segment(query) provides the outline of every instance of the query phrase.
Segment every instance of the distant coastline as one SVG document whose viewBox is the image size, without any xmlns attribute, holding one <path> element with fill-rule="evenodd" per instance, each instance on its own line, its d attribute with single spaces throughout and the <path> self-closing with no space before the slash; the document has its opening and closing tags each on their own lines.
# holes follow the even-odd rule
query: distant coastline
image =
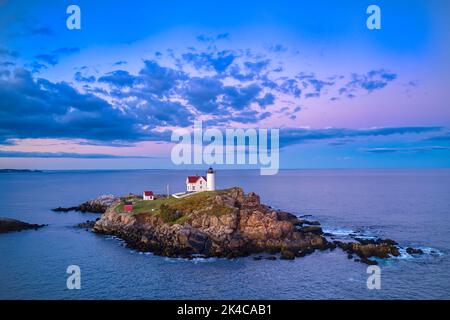
<svg viewBox="0 0 450 320">
<path fill-rule="evenodd" d="M 41 170 L 23 169 L 0 169 L 0 173 L 37 173 L 44 172 Z"/>
</svg>

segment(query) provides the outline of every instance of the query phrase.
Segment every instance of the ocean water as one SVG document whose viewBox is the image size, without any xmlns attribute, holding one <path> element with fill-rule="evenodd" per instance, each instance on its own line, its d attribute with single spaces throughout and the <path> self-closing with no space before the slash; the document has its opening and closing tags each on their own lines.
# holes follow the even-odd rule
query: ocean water
<svg viewBox="0 0 450 320">
<path fill-rule="evenodd" d="M 139 193 L 146 188 L 163 194 L 168 183 L 173 192 L 183 190 L 185 176 L 196 172 L 173 170 L 98 171 L 57 171 L 38 173 L 6 173 L 0 175 L 0 216 L 15 218 L 29 222 L 50 224 L 44 229 L 0 234 L 0 299 L 450 299 L 450 170 L 437 170 L 284 170 L 274 176 L 260 176 L 257 170 L 225 170 L 216 172 L 216 183 L 219 188 L 242 186 L 246 192 L 254 191 L 261 195 L 262 203 L 300 215 L 311 215 L 310 219 L 320 219 L 325 230 L 341 237 L 353 233 L 368 237 L 387 237 L 395 240 L 405 247 L 409 245 L 423 248 L 427 253 L 417 258 L 403 252 L 401 257 L 381 262 L 381 290 L 367 290 L 367 266 L 347 259 L 347 255 L 340 251 L 320 252 L 292 261 L 256 261 L 249 257 L 231 260 L 223 259 L 174 259 L 139 253 L 125 247 L 121 239 L 97 234 L 73 227 L 76 223 L 94 219 L 99 215 L 78 213 L 56 213 L 49 210 L 54 207 L 75 205 L 103 194 Z M 67 275 L 66 270 L 69 265 L 78 265 L 81 270 L 81 290 L 69 290 L 66 286 Z"/>
</svg>

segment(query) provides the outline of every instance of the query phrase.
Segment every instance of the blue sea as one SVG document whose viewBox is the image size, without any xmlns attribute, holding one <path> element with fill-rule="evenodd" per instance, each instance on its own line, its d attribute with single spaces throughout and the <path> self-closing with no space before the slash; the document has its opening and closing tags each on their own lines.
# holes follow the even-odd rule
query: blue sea
<svg viewBox="0 0 450 320">
<path fill-rule="evenodd" d="M 415 257 L 403 252 L 400 257 L 381 262 L 381 290 L 368 290 L 366 283 L 368 277 L 366 265 L 348 260 L 347 255 L 339 250 L 320 252 L 292 261 L 257 261 L 250 257 L 235 259 L 206 259 L 183 260 L 144 254 L 126 248 L 120 239 L 74 228 L 75 224 L 88 220 L 94 220 L 98 215 L 86 213 L 55 213 L 49 209 L 60 206 L 73 206 L 103 194 L 121 195 L 149 190 L 164 194 L 168 183 L 172 192 L 184 190 L 185 176 L 197 172 L 176 170 L 98 171 L 51 171 L 39 173 L 0 173 L 0 216 L 15 218 L 28 222 L 50 225 L 39 230 L 0 234 L 0 299 L 450 299 L 450 170 L 374 170 L 283 170 L 274 176 L 260 176 L 257 170 L 224 170 L 216 172 L 216 184 L 218 188 L 241 186 L 246 192 L 253 191 L 259 194 L 263 203 L 300 215 L 312 215 L 307 218 L 320 220 L 325 231 L 340 237 L 356 234 L 361 236 L 390 238 L 399 242 L 402 247 L 413 246 L 424 249 L 425 255 Z M 69 265 L 78 265 L 81 270 L 81 290 L 69 290 L 66 285 L 67 275 L 66 270 Z"/>
</svg>

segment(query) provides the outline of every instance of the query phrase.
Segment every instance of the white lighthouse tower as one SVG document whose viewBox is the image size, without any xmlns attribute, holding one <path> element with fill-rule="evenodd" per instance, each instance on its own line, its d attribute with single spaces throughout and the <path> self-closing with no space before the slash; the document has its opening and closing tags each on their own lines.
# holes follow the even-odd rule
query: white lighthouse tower
<svg viewBox="0 0 450 320">
<path fill-rule="evenodd" d="M 210 167 L 207 172 L 207 190 L 210 191 L 214 191 L 215 189 L 215 175 L 214 170 Z"/>
</svg>

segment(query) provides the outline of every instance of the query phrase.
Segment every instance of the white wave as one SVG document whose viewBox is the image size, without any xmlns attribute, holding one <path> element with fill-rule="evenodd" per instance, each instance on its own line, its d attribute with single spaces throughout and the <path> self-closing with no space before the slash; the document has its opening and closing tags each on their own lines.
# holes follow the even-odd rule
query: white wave
<svg viewBox="0 0 450 320">
<path fill-rule="evenodd" d="M 219 259 L 217 258 L 211 258 L 195 257 L 191 259 L 178 257 L 179 258 L 164 257 L 165 261 L 174 263 L 178 262 L 195 263 L 193 264 L 202 263 L 212 263 L 217 261 Z"/>
<path fill-rule="evenodd" d="M 423 246 L 415 246 L 414 248 L 423 250 L 423 254 L 410 254 L 406 252 L 406 248 L 402 247 L 399 247 L 399 251 L 400 255 L 396 257 L 392 257 L 393 259 L 408 260 L 418 259 L 418 258 L 430 256 L 439 257 L 443 256 L 444 254 L 443 252 L 437 249 L 431 247 Z"/>
</svg>

